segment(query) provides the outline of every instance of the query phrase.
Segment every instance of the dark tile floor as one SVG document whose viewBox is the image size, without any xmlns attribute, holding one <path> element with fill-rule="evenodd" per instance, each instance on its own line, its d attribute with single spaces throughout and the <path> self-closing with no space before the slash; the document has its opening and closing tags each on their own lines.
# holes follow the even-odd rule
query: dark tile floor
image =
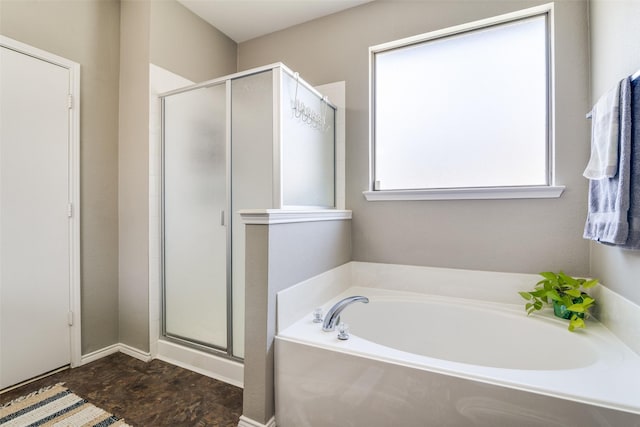
<svg viewBox="0 0 640 427">
<path fill-rule="evenodd" d="M 242 411 L 242 389 L 158 360 L 146 363 L 121 353 L 117 353 L 80 367 L 66 370 L 0 395 L 0 404 L 10 401 L 45 386 L 63 382 L 72 391 L 99 407 L 116 415 L 135 427 L 157 427 L 164 426 L 187 427 L 207 427 L 211 426 L 236 427 Z"/>
</svg>

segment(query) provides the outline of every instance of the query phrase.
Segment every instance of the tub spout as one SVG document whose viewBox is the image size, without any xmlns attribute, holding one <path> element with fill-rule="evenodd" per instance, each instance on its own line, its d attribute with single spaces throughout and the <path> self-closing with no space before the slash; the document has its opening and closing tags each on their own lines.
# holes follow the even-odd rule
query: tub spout
<svg viewBox="0 0 640 427">
<path fill-rule="evenodd" d="M 355 302 L 359 302 L 368 303 L 369 299 L 363 296 L 352 296 L 343 299 L 338 302 L 330 308 L 325 317 L 323 323 L 322 330 L 326 332 L 334 331 L 335 327 L 339 320 L 341 312 L 349 305 Z"/>
</svg>

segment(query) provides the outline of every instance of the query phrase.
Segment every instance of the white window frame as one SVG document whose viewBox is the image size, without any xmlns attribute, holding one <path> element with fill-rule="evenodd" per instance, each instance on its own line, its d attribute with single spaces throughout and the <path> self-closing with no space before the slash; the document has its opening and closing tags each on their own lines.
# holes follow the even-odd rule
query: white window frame
<svg viewBox="0 0 640 427">
<path fill-rule="evenodd" d="M 369 137 L 369 189 L 363 193 L 367 201 L 410 200 L 446 200 L 469 199 L 507 199 L 530 198 L 559 198 L 565 187 L 555 183 L 555 110 L 554 57 L 553 2 L 544 5 L 456 26 L 374 46 L 369 48 Z M 465 33 L 540 15 L 547 15 L 548 80 L 547 161 L 548 184 L 536 186 L 514 186 L 425 189 L 391 190 L 377 190 L 375 180 L 375 54 L 382 52 L 457 34 Z"/>
</svg>

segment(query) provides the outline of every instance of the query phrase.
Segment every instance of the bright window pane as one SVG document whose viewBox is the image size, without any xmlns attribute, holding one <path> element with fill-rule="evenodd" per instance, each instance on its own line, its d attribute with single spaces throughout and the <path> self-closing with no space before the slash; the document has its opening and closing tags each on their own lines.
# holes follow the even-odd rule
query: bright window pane
<svg viewBox="0 0 640 427">
<path fill-rule="evenodd" d="M 548 185 L 548 63 L 546 18 L 546 14 L 374 53 L 375 80 L 374 85 L 375 97 L 375 178 L 378 190 Z"/>
</svg>

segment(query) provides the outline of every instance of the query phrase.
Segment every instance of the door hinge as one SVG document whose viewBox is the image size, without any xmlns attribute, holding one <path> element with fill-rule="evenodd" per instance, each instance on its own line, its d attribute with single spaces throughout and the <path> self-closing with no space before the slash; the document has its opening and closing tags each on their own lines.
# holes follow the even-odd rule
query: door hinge
<svg viewBox="0 0 640 427">
<path fill-rule="evenodd" d="M 73 217 L 73 204 L 69 203 L 68 206 L 68 216 L 69 218 Z"/>
<path fill-rule="evenodd" d="M 70 311 L 68 313 L 68 324 L 69 326 L 73 326 L 73 313 L 74 312 Z"/>
<path fill-rule="evenodd" d="M 70 94 L 68 96 L 68 109 L 73 109 L 73 96 L 74 95 Z"/>
</svg>

